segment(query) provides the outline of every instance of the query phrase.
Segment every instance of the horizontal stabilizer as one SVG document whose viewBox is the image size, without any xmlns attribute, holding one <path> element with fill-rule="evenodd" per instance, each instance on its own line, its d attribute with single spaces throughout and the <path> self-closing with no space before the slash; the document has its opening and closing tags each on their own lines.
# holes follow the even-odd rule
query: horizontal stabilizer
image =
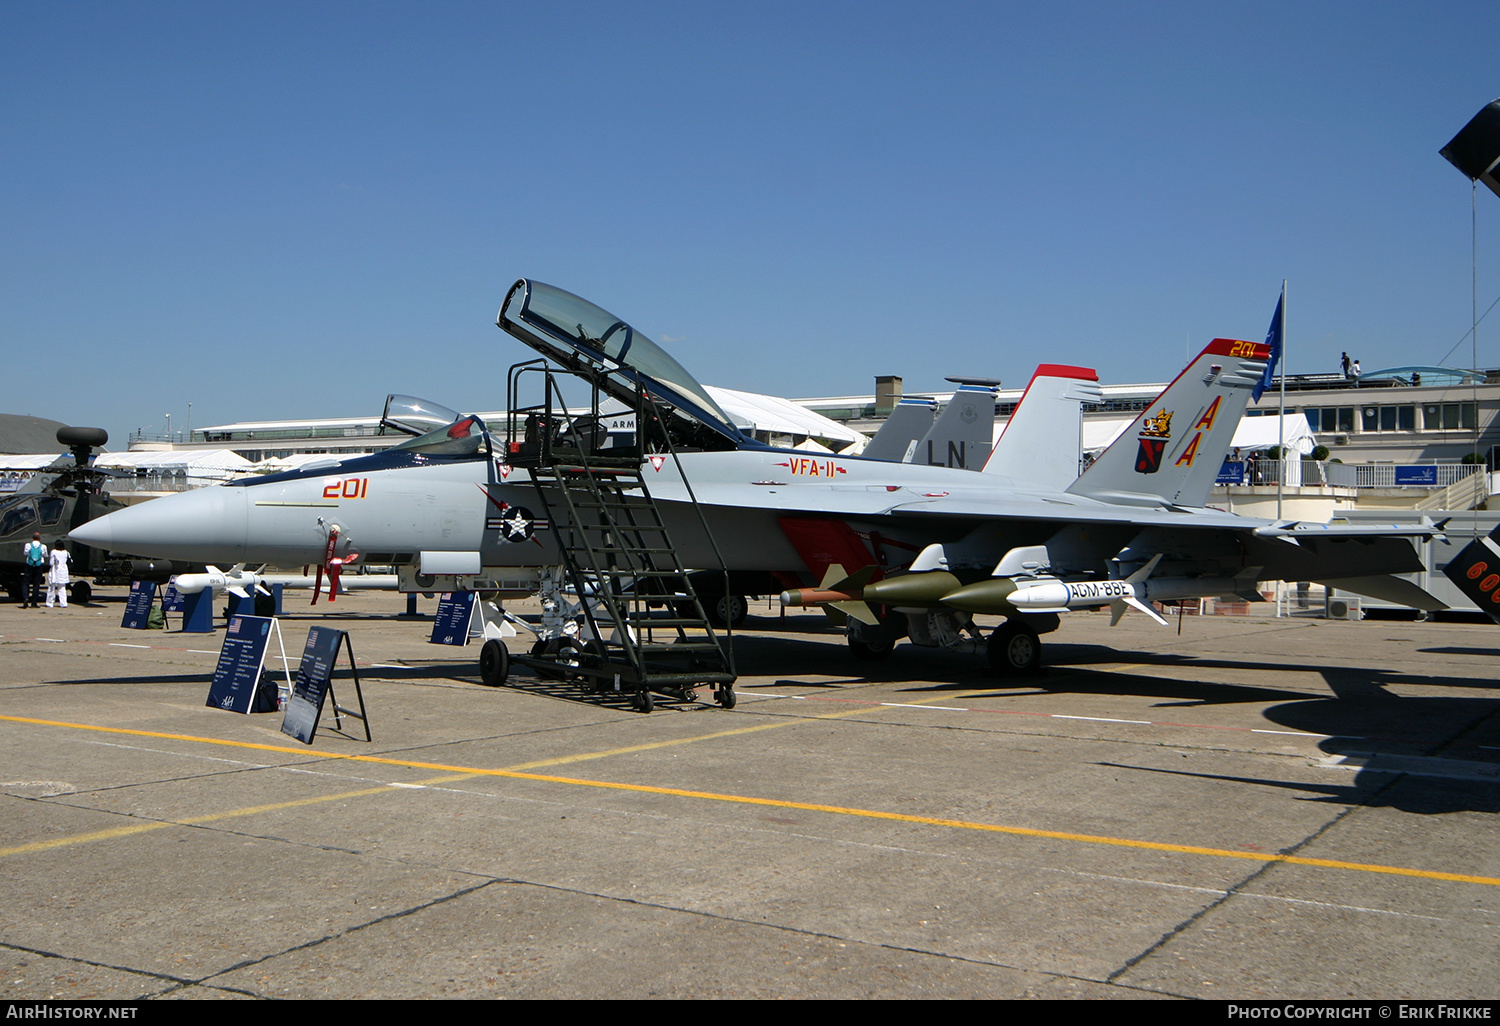
<svg viewBox="0 0 1500 1026">
<path fill-rule="evenodd" d="M 1316 582 L 1345 591 L 1429 612 L 1434 612 L 1448 609 L 1448 605 L 1410 581 L 1391 575 L 1369 576 L 1332 579 Z"/>
</svg>

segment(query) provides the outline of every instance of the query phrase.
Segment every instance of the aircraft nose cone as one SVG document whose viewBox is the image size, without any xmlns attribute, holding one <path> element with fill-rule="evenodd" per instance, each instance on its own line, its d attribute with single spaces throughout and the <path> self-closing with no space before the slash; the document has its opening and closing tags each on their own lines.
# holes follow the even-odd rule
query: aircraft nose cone
<svg viewBox="0 0 1500 1026">
<path fill-rule="evenodd" d="M 239 561 L 245 547 L 247 528 L 247 505 L 243 488 L 212 486 L 148 501 L 119 510 L 81 526 L 70 533 L 69 538 L 90 546 L 138 556 L 200 561 L 221 560 Z"/>
<path fill-rule="evenodd" d="M 110 522 L 110 514 L 88 522 L 81 526 L 72 530 L 67 536 L 69 540 L 82 543 L 88 546 L 102 550 L 108 550 L 112 548 L 113 531 Z"/>
</svg>

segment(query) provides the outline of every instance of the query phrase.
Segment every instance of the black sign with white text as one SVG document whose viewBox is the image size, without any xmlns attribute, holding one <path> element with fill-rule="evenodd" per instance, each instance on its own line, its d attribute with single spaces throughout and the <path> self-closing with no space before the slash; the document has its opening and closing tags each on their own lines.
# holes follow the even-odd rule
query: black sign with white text
<svg viewBox="0 0 1500 1026">
<path fill-rule="evenodd" d="M 208 706 L 247 714 L 251 712 L 264 661 L 272 621 L 269 617 L 236 616 L 229 619 L 207 702 Z"/>
<path fill-rule="evenodd" d="M 155 582 L 147 581 L 132 581 L 121 624 L 122 628 L 142 630 L 147 629 L 150 614 L 154 600 L 156 588 Z"/>
<path fill-rule="evenodd" d="M 347 632 L 320 626 L 310 627 L 304 650 L 285 712 L 282 732 L 310 745 L 316 732 L 324 701 L 328 693 L 332 670 Z"/>
</svg>

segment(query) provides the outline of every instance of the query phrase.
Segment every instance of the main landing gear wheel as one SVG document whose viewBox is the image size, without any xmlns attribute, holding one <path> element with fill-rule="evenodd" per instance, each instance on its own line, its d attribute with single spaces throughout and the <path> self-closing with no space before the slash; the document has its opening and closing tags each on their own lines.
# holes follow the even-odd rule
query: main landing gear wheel
<svg viewBox="0 0 1500 1026">
<path fill-rule="evenodd" d="M 74 581 L 69 589 L 70 594 L 73 602 L 81 605 L 85 605 L 89 603 L 92 596 L 92 588 L 88 581 Z"/>
<path fill-rule="evenodd" d="M 994 631 L 988 641 L 988 656 L 991 669 L 1001 676 L 1030 676 L 1039 672 L 1041 664 L 1041 644 L 1038 634 L 1028 625 L 1012 620 L 1006 622 Z"/>
<path fill-rule="evenodd" d="M 504 643 L 496 639 L 492 639 L 485 642 L 480 652 L 479 664 L 481 680 L 485 685 L 494 687 L 503 686 L 508 679 L 510 660 L 509 653 Z"/>
<path fill-rule="evenodd" d="M 716 689 L 714 699 L 723 709 L 733 709 L 736 704 L 736 696 L 731 686 L 726 685 Z"/>
<path fill-rule="evenodd" d="M 748 601 L 743 595 L 725 595 L 713 602 L 708 611 L 710 621 L 713 626 L 721 629 L 727 627 L 737 630 L 741 628 L 748 616 Z"/>
<path fill-rule="evenodd" d="M 888 632 L 878 626 L 864 630 L 859 629 L 855 621 L 851 619 L 847 636 L 848 647 L 855 658 L 865 661 L 878 661 L 887 658 L 894 649 L 895 641 Z"/>
</svg>

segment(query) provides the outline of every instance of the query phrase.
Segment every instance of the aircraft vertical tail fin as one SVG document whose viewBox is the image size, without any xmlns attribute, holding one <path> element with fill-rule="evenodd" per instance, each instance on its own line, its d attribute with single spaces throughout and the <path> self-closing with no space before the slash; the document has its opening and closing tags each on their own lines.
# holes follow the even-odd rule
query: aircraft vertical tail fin
<svg viewBox="0 0 1500 1026">
<path fill-rule="evenodd" d="M 1254 387 L 1262 380 L 1272 350 L 1268 345 L 1244 340 L 1215 339 L 1066 491 L 1104 501 L 1137 505 L 1202 506 L 1207 500 Z"/>
<path fill-rule="evenodd" d="M 980 471 L 992 450 L 995 409 L 995 397 L 999 382 L 991 379 L 949 378 L 960 386 L 930 429 L 919 442 L 913 455 L 906 462 Z"/>
<path fill-rule="evenodd" d="M 902 398 L 861 454 L 866 458 L 892 462 L 905 462 L 913 453 L 917 444 L 932 427 L 937 414 L 937 402 L 930 398 Z"/>
<path fill-rule="evenodd" d="M 1082 440 L 1082 404 L 1103 401 L 1097 374 L 1093 369 L 1057 364 L 1043 364 L 1038 367 L 983 467 L 983 472 L 1025 481 L 1051 491 L 1063 491 L 1078 477 Z"/>
</svg>

